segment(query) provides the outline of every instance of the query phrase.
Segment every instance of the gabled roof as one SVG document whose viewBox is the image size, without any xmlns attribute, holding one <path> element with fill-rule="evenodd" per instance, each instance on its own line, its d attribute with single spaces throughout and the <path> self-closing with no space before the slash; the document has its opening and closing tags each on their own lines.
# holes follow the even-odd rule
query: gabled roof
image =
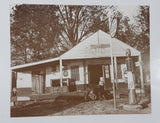
<svg viewBox="0 0 160 123">
<path fill-rule="evenodd" d="M 81 42 L 74 47 L 70 50 L 62 55 L 62 59 L 77 59 L 94 58 L 109 57 L 111 56 L 110 49 L 110 39 L 112 42 L 112 48 L 113 56 L 121 57 L 125 56 L 126 50 L 127 49 L 129 48 L 131 51 L 131 55 L 134 56 L 139 56 L 140 54 L 140 52 L 134 48 L 130 46 L 115 38 L 113 38 L 111 39 L 110 35 L 106 33 L 101 30 L 98 31 L 89 37 L 85 40 Z"/>
<path fill-rule="evenodd" d="M 113 38 L 111 39 L 110 35 L 106 33 L 101 30 L 98 31 L 86 39 L 81 42 L 71 49 L 65 53 L 61 55 L 62 56 L 56 58 L 45 60 L 37 62 L 30 63 L 22 65 L 20 65 L 12 67 L 12 70 L 14 70 L 29 67 L 37 65 L 44 64 L 56 61 L 60 59 L 60 57 L 64 60 L 71 59 L 79 59 L 96 58 L 100 58 L 109 57 L 111 56 L 110 51 L 110 39 L 112 42 L 112 48 L 113 56 L 121 57 L 125 56 L 126 50 L 127 49 L 129 48 L 131 51 L 131 55 L 134 56 L 139 56 L 140 54 L 140 52 L 134 48 L 130 46 L 115 38 Z"/>
</svg>

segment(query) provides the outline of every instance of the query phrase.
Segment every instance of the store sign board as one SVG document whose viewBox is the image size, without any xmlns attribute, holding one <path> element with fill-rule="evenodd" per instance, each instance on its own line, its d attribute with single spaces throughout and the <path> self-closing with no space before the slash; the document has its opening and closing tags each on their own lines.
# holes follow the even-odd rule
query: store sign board
<svg viewBox="0 0 160 123">
<path fill-rule="evenodd" d="M 91 50 L 92 49 L 105 48 L 110 48 L 110 44 L 98 44 L 96 45 L 90 45 Z"/>
<path fill-rule="evenodd" d="M 113 18 L 113 20 L 111 22 L 110 31 L 110 35 L 112 38 L 116 35 L 118 23 L 117 25 L 117 18 Z"/>
</svg>

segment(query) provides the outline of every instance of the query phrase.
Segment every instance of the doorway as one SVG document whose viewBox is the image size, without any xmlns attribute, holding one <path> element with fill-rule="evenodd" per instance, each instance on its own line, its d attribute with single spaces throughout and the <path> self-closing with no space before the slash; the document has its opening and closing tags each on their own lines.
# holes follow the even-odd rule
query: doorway
<svg viewBox="0 0 160 123">
<path fill-rule="evenodd" d="M 104 88 L 106 89 L 110 89 L 112 87 L 111 80 L 110 69 L 110 65 L 106 64 L 108 65 L 104 65 L 100 64 L 102 65 L 88 65 L 89 79 L 89 83 L 91 84 L 98 85 L 99 81 L 100 81 L 100 77 L 104 77 L 105 79 L 105 83 Z"/>
<path fill-rule="evenodd" d="M 40 72 L 38 71 L 32 71 L 32 89 L 33 93 L 38 95 L 46 93 L 45 92 L 45 74 L 40 74 Z"/>
<path fill-rule="evenodd" d="M 90 84 L 98 84 L 100 80 L 100 76 L 101 78 L 103 76 L 102 69 L 102 65 L 88 65 L 89 79 Z"/>
</svg>

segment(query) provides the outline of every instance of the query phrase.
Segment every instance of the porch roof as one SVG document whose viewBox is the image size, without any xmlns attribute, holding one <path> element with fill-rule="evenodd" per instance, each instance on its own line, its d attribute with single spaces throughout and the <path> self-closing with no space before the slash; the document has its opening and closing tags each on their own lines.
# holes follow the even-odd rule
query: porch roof
<svg viewBox="0 0 160 123">
<path fill-rule="evenodd" d="M 60 57 L 52 58 L 53 59 L 44 60 L 36 62 L 26 64 L 22 65 L 15 66 L 10 69 L 15 70 L 30 67 L 34 66 L 48 63 L 56 61 L 60 59 L 61 56 L 61 58 L 64 60 L 75 59 L 80 59 L 97 58 L 102 58 L 109 57 L 111 56 L 110 49 L 110 39 L 112 42 L 112 51 L 113 56 L 120 57 L 124 57 L 127 49 L 129 48 L 131 51 L 131 55 L 134 56 L 139 56 L 140 54 L 140 52 L 134 48 L 123 42 L 115 38 L 113 38 L 111 39 L 109 34 L 106 33 L 101 30 L 98 31 L 86 39 L 81 42 L 71 49 L 65 53 L 60 56 Z"/>
<path fill-rule="evenodd" d="M 38 65 L 52 62 L 59 60 L 59 57 L 55 57 L 57 58 L 47 59 L 49 60 L 44 60 L 36 62 L 29 63 L 25 64 L 12 67 L 10 68 L 13 70 L 22 69 L 20 68 L 25 68 Z"/>
</svg>

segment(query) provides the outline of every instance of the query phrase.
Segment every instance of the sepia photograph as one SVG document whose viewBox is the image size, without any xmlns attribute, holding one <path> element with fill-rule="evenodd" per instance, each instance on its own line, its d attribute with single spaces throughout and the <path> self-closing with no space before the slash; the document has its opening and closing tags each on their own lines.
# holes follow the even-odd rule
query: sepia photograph
<svg viewBox="0 0 160 123">
<path fill-rule="evenodd" d="M 142 114 L 152 114 L 150 62 L 150 5 L 74 5 L 46 4 L 10 4 L 10 55 L 11 59 L 10 66 L 11 71 L 10 94 L 10 117 L 29 117 L 52 116 L 67 116 L 98 115 L 111 115 Z"/>
</svg>

